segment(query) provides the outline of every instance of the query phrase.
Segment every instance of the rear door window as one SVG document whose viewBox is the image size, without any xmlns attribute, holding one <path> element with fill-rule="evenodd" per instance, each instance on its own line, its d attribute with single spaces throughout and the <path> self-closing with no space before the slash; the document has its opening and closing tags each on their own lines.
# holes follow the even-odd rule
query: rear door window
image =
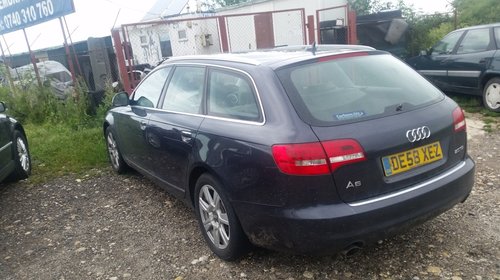
<svg viewBox="0 0 500 280">
<path fill-rule="evenodd" d="M 307 122 L 314 125 L 330 125 L 338 123 L 359 121 L 359 120 L 396 114 L 424 106 L 443 99 L 442 93 L 408 66 L 390 55 L 366 55 L 347 58 L 319 59 L 307 64 L 283 69 L 278 71 L 278 76 L 299 114 Z"/>
<path fill-rule="evenodd" d="M 490 45 L 490 30 L 491 29 L 487 28 L 480 29 L 470 30 L 466 33 L 457 50 L 457 54 L 461 54 L 479 52 L 487 51 Z"/>
<path fill-rule="evenodd" d="M 213 116 L 248 121 L 259 121 L 260 119 L 259 106 L 251 83 L 248 78 L 241 74 L 231 71 L 212 69 L 210 72 L 209 80 L 208 101 L 208 114 Z"/>
<path fill-rule="evenodd" d="M 205 76 L 205 67 L 189 66 L 177 66 L 173 74 L 166 93 L 162 108 L 170 111 L 195 114 L 201 114 L 201 104 L 203 96 Z"/>
<path fill-rule="evenodd" d="M 500 27 L 498 27 L 494 28 L 494 29 L 496 41 L 497 50 L 498 49 L 500 49 Z"/>
</svg>

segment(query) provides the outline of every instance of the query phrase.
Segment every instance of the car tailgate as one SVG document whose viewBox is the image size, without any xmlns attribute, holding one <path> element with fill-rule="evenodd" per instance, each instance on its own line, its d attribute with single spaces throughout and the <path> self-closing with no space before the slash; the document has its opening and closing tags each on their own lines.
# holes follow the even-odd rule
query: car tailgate
<svg viewBox="0 0 500 280">
<path fill-rule="evenodd" d="M 313 126 L 312 128 L 321 142 L 340 139 L 354 139 L 361 145 L 364 151 L 366 160 L 342 166 L 332 172 L 337 191 L 342 200 L 346 202 L 351 202 L 363 200 L 399 190 L 429 179 L 454 166 L 465 158 L 466 150 L 466 129 L 456 132 L 454 128 L 453 110 L 460 110 L 453 101 L 446 99 L 433 105 L 395 115 L 364 121 L 328 127 Z M 411 134 L 422 134 L 415 136 Z"/>
</svg>

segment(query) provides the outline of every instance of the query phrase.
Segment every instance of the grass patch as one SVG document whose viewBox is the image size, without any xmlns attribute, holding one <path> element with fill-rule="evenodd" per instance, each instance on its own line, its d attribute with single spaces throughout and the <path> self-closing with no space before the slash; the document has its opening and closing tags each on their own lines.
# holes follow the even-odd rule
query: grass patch
<svg viewBox="0 0 500 280">
<path fill-rule="evenodd" d="M 500 118 L 500 113 L 493 112 L 486 109 L 482 104 L 482 102 L 481 97 L 477 96 L 464 95 L 458 94 L 453 94 L 447 93 L 447 95 L 460 105 L 461 108 L 470 113 L 481 113 L 484 117 Z"/>
<path fill-rule="evenodd" d="M 78 174 L 91 172 L 92 169 L 101 168 L 108 165 L 107 153 L 102 128 L 102 124 L 106 111 L 110 107 L 113 94 L 112 90 L 107 90 L 102 104 L 96 108 L 92 107 L 86 88 L 78 85 L 72 95 L 63 100 L 56 99 L 50 88 L 40 87 L 31 85 L 27 87 L 10 89 L 5 87 L 0 87 L 0 101 L 6 102 L 8 109 L 7 113 L 22 123 L 26 132 L 32 158 L 32 175 L 29 180 L 32 183 L 41 183 L 60 176 L 74 173 Z"/>
<path fill-rule="evenodd" d="M 108 165 L 108 159 L 103 135 L 101 126 L 82 128 L 76 130 L 64 124 L 46 124 L 42 125 L 28 124 L 25 128 L 30 147 L 33 168 L 30 180 L 34 183 L 38 183 L 64 175 L 72 173 L 82 173 L 94 168 L 100 168 Z"/>
</svg>

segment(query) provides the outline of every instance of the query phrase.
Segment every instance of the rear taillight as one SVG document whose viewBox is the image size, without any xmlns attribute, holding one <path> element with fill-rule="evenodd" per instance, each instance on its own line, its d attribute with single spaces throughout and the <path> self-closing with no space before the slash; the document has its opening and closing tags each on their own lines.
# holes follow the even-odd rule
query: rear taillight
<svg viewBox="0 0 500 280">
<path fill-rule="evenodd" d="M 279 168 L 283 173 L 295 175 L 317 175 L 329 173 L 329 169 L 327 159 L 323 148 L 319 142 L 313 143 L 280 145 L 273 145 L 272 150 L 274 159 Z"/>
<path fill-rule="evenodd" d="M 465 116 L 462 109 L 459 107 L 457 107 L 453 112 L 453 122 L 454 130 L 455 132 L 464 131 L 466 130 L 466 125 Z"/>
<path fill-rule="evenodd" d="M 329 158 L 330 166 L 332 172 L 344 165 L 362 161 L 366 160 L 365 156 L 364 151 L 361 146 L 356 140 L 350 139 L 343 139 L 341 140 L 336 140 L 324 142 L 322 143 Z"/>
<path fill-rule="evenodd" d="M 321 142 L 298 144 L 274 145 L 272 148 L 273 157 L 280 170 L 284 173 L 292 175 L 320 175 L 329 174 L 344 165 L 366 160 L 364 152 L 361 146 L 356 140 L 350 139 L 344 139 L 340 140 L 336 140 Z"/>
</svg>

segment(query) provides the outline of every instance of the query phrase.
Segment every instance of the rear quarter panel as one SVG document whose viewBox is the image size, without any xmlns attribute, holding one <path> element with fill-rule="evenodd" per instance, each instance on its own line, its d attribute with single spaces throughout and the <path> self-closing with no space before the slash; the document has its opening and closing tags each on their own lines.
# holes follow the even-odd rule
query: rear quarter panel
<svg viewBox="0 0 500 280">
<path fill-rule="evenodd" d="M 311 128 L 298 117 L 282 87 L 274 73 L 270 68 L 262 66 L 246 69 L 256 83 L 257 89 L 263 104 L 265 119 L 263 123 L 248 124 L 220 119 L 206 118 L 201 125 L 196 138 L 197 146 L 192 167 L 204 166 L 219 178 L 223 184 L 230 199 L 236 203 L 245 203 L 280 206 L 298 201 L 305 203 L 312 201 L 319 203 L 321 199 L 335 199 L 335 193 L 330 190 L 324 193 L 323 185 L 332 183 L 331 176 L 301 177 L 285 175 L 279 171 L 274 161 L 271 148 L 273 144 L 300 143 L 318 141 Z M 298 195 L 302 199 L 296 199 Z"/>
</svg>

